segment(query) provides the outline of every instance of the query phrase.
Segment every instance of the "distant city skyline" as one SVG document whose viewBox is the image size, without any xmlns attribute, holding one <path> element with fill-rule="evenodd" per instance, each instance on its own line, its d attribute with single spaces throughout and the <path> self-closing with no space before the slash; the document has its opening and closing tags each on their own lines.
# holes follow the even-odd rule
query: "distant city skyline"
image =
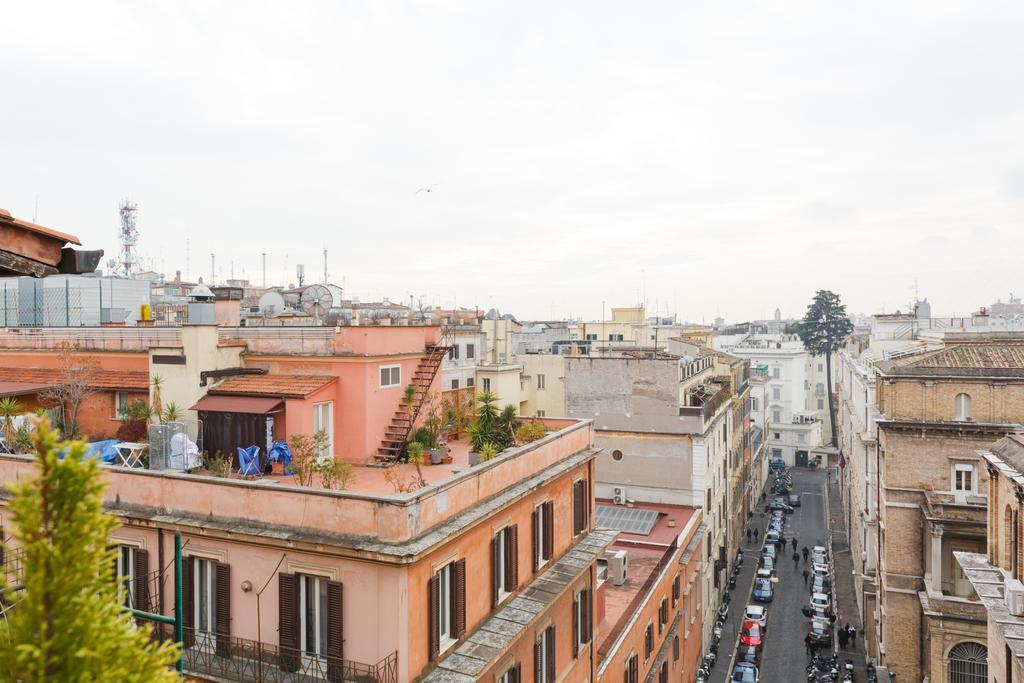
<svg viewBox="0 0 1024 683">
<path fill-rule="evenodd" d="M 331 280 L 363 298 L 425 296 L 431 302 L 502 309 L 524 319 L 601 316 L 601 308 L 647 301 L 651 309 L 693 321 L 769 319 L 777 306 L 785 317 L 800 317 L 817 288 L 839 292 L 851 313 L 906 310 L 916 288 L 939 315 L 964 315 L 1022 288 L 1017 261 L 1024 238 L 1024 94 L 1024 42 L 1018 40 L 1024 5 L 1008 3 L 982 7 L 966 2 L 839 5 L 800 2 L 780 6 L 656 3 L 626 9 L 616 3 L 487 5 L 461 2 L 208 6 L 156 6 L 117 2 L 21 4 L 3 10 L 8 31 L 0 71 L 7 102 L 0 127 L 0 208 L 81 237 L 84 246 L 117 255 L 118 202 L 125 196 L 138 203 L 139 255 L 157 271 L 208 278 L 211 252 L 217 254 L 218 276 L 261 281 L 261 252 L 268 252 L 268 280 L 294 282 L 294 265 L 304 263 L 309 281 L 321 281 L 325 246 Z"/>
</svg>

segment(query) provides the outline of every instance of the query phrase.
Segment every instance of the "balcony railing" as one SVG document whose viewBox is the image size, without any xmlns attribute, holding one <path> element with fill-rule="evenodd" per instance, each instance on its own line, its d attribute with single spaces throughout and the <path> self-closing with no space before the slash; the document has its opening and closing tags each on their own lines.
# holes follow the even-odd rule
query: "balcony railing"
<svg viewBox="0 0 1024 683">
<path fill-rule="evenodd" d="M 240 683 L 316 683 L 323 680 L 332 683 L 397 683 L 397 651 L 375 664 L 367 664 L 326 656 L 309 657 L 300 651 L 242 638 L 229 638 L 226 645 L 216 634 L 185 628 L 184 638 L 187 645 L 184 651 L 184 671 L 199 677 L 208 677 L 221 681 L 236 681 Z M 159 638 L 171 639 L 173 631 L 172 626 L 160 625 Z"/>
</svg>

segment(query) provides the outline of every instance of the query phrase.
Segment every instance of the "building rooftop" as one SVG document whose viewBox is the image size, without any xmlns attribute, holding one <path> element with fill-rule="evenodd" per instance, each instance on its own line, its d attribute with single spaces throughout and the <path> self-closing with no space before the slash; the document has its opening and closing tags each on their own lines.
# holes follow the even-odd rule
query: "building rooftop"
<svg viewBox="0 0 1024 683">
<path fill-rule="evenodd" d="M 966 376 L 977 375 L 1024 376 L 1024 336 L 1012 341 L 1003 340 L 956 343 L 934 351 L 926 351 L 878 363 L 879 370 L 885 375 L 931 375 L 936 374 Z"/>
<path fill-rule="evenodd" d="M 87 383 L 91 388 L 136 391 L 148 391 L 149 385 L 149 374 L 144 371 L 119 371 L 97 370 L 89 374 Z M 0 382 L 16 385 L 35 385 L 37 389 L 61 384 L 66 381 L 62 370 L 57 368 L 22 368 L 0 367 Z"/>
<path fill-rule="evenodd" d="M 229 378 L 208 391 L 212 394 L 223 394 L 257 396 L 270 396 L 288 398 L 305 398 L 316 391 L 338 380 L 333 375 L 271 374 L 264 375 L 246 375 Z"/>
<path fill-rule="evenodd" d="M 13 218 L 7 210 L 0 208 L 0 225 L 7 224 L 16 226 L 26 231 L 64 241 L 65 242 L 77 245 L 81 245 L 79 239 L 73 235 L 42 226 L 36 224 L 28 221 Z"/>
<path fill-rule="evenodd" d="M 1005 576 L 1002 570 L 989 564 L 985 554 L 954 551 L 953 555 L 984 605 L 989 617 L 989 628 L 995 628 L 1002 632 L 1006 644 L 1020 664 L 1024 667 L 1024 618 L 1011 615 L 1004 601 L 1005 585 Z"/>
</svg>

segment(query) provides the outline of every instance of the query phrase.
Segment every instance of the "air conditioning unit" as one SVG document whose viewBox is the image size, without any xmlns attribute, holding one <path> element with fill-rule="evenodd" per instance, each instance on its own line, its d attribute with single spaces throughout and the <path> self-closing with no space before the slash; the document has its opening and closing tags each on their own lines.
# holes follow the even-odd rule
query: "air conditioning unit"
<svg viewBox="0 0 1024 683">
<path fill-rule="evenodd" d="M 613 487 L 613 500 L 614 504 L 619 505 L 625 505 L 627 501 L 626 498 L 626 492 L 624 487 Z"/>
<path fill-rule="evenodd" d="M 618 550 L 606 553 L 606 558 L 608 562 L 608 575 L 614 585 L 621 586 L 625 583 L 628 573 L 628 555 L 626 550 Z"/>
<path fill-rule="evenodd" d="M 1005 588 L 1004 600 L 1010 614 L 1017 617 L 1024 616 L 1024 583 L 1015 579 L 1010 579 L 1006 581 Z"/>
</svg>

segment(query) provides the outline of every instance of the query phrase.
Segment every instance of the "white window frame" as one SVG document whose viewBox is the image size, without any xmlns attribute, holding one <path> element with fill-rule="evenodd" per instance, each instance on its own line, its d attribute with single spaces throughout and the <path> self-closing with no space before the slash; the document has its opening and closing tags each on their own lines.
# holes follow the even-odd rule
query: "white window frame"
<svg viewBox="0 0 1024 683">
<path fill-rule="evenodd" d="M 459 389 L 459 381 L 456 377 L 455 379 L 451 379 L 450 383 L 450 387 L 453 391 Z"/>
<path fill-rule="evenodd" d="M 817 406 L 818 410 L 822 410 L 825 408 L 824 403 L 824 399 L 817 399 Z"/>
<path fill-rule="evenodd" d="M 454 562 L 450 562 L 439 569 L 435 574 L 438 579 L 438 640 L 440 653 L 444 653 L 452 647 L 457 641 L 453 634 L 454 624 L 454 614 L 451 607 L 451 596 L 455 589 L 454 580 Z"/>
<path fill-rule="evenodd" d="M 550 626 L 541 631 L 539 641 L 541 645 L 540 650 L 540 663 L 539 661 L 540 678 L 536 683 L 554 683 L 554 681 L 549 681 L 547 675 L 547 659 L 555 654 L 551 652 L 552 646 L 552 638 L 548 636 L 553 634 Z"/>
<path fill-rule="evenodd" d="M 772 387 L 772 400 L 778 401 L 781 400 L 781 387 Z"/>
<path fill-rule="evenodd" d="M 545 566 L 549 562 L 551 558 L 544 558 L 545 525 L 546 519 L 545 506 L 543 503 L 535 507 L 536 513 L 536 524 L 533 531 L 537 540 L 536 546 L 537 548 L 537 555 L 535 559 L 535 566 L 539 569 Z"/>
<path fill-rule="evenodd" d="M 537 376 L 537 386 L 538 390 L 543 390 L 547 387 L 545 385 L 546 381 L 545 376 L 546 375 L 538 373 Z"/>
<path fill-rule="evenodd" d="M 952 478 L 953 482 L 953 491 L 957 493 L 968 494 L 974 494 L 976 491 L 976 469 L 974 465 L 969 463 L 955 463 L 953 466 Z M 969 487 L 961 487 L 961 480 L 964 473 L 969 480 Z"/>
<path fill-rule="evenodd" d="M 576 637 L 577 641 L 576 646 L 577 651 L 582 651 L 587 642 L 583 640 L 583 636 L 585 629 L 584 625 L 585 611 L 584 598 L 586 594 L 586 590 L 584 589 L 576 593 L 575 609 L 576 615 L 576 622 L 578 626 L 576 630 Z"/>
<path fill-rule="evenodd" d="M 466 386 L 469 387 L 473 387 L 475 384 L 475 380 L 473 377 L 469 377 L 466 381 Z"/>
<path fill-rule="evenodd" d="M 299 574 L 299 649 L 305 669 L 308 673 L 323 671 L 327 656 L 327 610 L 327 577 L 311 574 Z M 315 646 L 312 653 L 307 651 L 308 642 L 307 631 L 307 599 L 308 595 L 307 586 L 307 581 L 312 581 L 317 594 L 312 606 L 314 622 L 313 626 Z M 323 603 L 320 599 L 322 583 Z"/>
<path fill-rule="evenodd" d="M 782 421 L 781 418 L 782 413 L 781 409 L 777 408 L 772 408 L 772 423 L 779 423 Z"/>
<path fill-rule="evenodd" d="M 401 365 L 383 365 L 378 367 L 379 387 L 382 388 L 393 388 L 401 385 Z M 388 383 L 384 384 L 384 370 L 388 371 Z M 397 379 L 394 378 L 394 370 L 397 370 Z"/>
<path fill-rule="evenodd" d="M 208 558 L 195 556 L 190 556 L 186 559 L 193 563 L 193 628 L 196 633 L 202 632 L 207 635 L 202 639 L 196 639 L 196 646 L 205 651 L 215 652 L 216 642 L 216 569 L 217 561 Z M 206 596 L 204 609 L 202 596 Z M 205 575 L 201 568 L 205 568 Z M 205 620 L 206 626 L 202 625 Z"/>
<path fill-rule="evenodd" d="M 954 399 L 954 409 L 955 413 L 954 420 L 959 422 L 970 421 L 972 417 L 972 400 L 969 394 L 962 392 L 956 395 Z M 962 396 L 965 400 L 961 400 Z"/>
<path fill-rule="evenodd" d="M 475 343 L 466 343 L 466 351 L 465 356 L 467 360 L 471 359 L 475 359 Z"/>
<path fill-rule="evenodd" d="M 497 580 L 498 589 L 497 594 L 497 603 L 500 604 L 512 593 L 505 590 L 506 581 L 505 566 L 507 535 L 510 528 L 506 527 L 497 532 L 495 542 L 497 546 L 498 550 L 497 564 L 495 568 L 498 575 Z"/>
<path fill-rule="evenodd" d="M 546 416 L 545 410 L 536 410 L 535 415 L 535 417 L 540 418 L 542 418 Z"/>
<path fill-rule="evenodd" d="M 314 434 L 322 430 L 324 431 L 327 437 L 327 443 L 325 447 L 325 451 L 317 454 L 319 458 L 327 458 L 332 456 L 334 452 L 334 426 L 333 422 L 334 412 L 334 402 L 332 401 L 313 403 L 313 411 L 312 418 Z M 327 424 L 323 425 L 324 413 L 326 413 L 326 418 Z"/>
<path fill-rule="evenodd" d="M 118 544 L 117 574 L 118 596 L 119 601 L 123 606 L 139 608 L 135 603 L 135 586 L 134 573 L 136 548 L 130 545 Z M 127 560 L 127 568 L 125 565 Z"/>
<path fill-rule="evenodd" d="M 482 390 L 489 392 L 491 389 L 491 382 L 490 378 L 485 377 L 482 381 Z"/>
<path fill-rule="evenodd" d="M 772 375 L 773 379 L 780 379 L 780 370 L 778 367 L 774 367 L 773 369 L 772 367 Z"/>
<path fill-rule="evenodd" d="M 505 672 L 496 679 L 496 683 L 513 683 L 514 679 L 515 665 L 513 665 L 507 668 Z"/>
<path fill-rule="evenodd" d="M 114 396 L 114 414 L 113 419 L 122 419 L 123 409 L 127 409 L 130 404 L 129 392 L 117 391 Z"/>
</svg>

